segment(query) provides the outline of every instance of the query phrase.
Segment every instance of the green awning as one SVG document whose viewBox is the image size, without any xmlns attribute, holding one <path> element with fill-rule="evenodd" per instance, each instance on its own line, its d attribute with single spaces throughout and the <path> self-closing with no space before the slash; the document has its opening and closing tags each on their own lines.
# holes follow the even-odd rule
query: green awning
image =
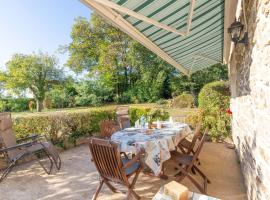
<svg viewBox="0 0 270 200">
<path fill-rule="evenodd" d="M 83 0 L 81 1 L 95 10 L 108 21 L 122 30 L 157 54 L 177 68 L 186 74 L 190 74 L 218 63 L 223 63 L 224 24 L 224 0 L 135 0 Z M 135 15 L 136 12 L 139 16 Z"/>
</svg>

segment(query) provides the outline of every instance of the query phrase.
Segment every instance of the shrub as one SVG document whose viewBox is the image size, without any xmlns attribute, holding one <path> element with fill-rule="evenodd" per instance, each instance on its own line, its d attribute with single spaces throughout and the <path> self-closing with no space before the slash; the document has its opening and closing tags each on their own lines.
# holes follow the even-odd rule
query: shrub
<svg viewBox="0 0 270 200">
<path fill-rule="evenodd" d="M 115 119 L 115 110 L 111 108 L 112 109 L 102 109 L 94 108 L 96 109 L 75 110 L 77 111 L 67 112 L 61 111 L 61 112 L 33 114 L 29 116 L 25 116 L 17 117 L 13 118 L 13 128 L 15 132 L 17 138 L 22 138 L 27 136 L 32 133 L 43 134 L 47 135 L 51 140 L 55 144 L 57 144 L 65 148 L 71 143 L 75 143 L 76 139 L 82 136 L 88 136 L 99 131 L 99 122 L 106 119 Z"/>
<path fill-rule="evenodd" d="M 200 123 L 204 122 L 203 121 L 203 111 L 202 109 L 198 109 L 198 111 L 190 113 L 191 114 L 188 114 L 185 120 L 185 122 L 191 126 L 191 128 L 195 129 L 197 124 Z"/>
<path fill-rule="evenodd" d="M 66 111 L 50 112 L 29 114 L 25 115 L 20 115 L 16 117 L 13 117 L 13 129 L 15 133 L 17 138 L 23 138 L 33 133 L 40 134 L 45 134 L 55 144 L 61 147 L 66 148 L 72 145 L 73 147 L 76 143 L 76 140 L 81 137 L 88 136 L 99 132 L 99 122 L 103 120 L 116 118 L 115 107 L 110 107 L 81 109 Z M 130 112 L 131 120 L 133 124 L 141 115 L 145 115 L 150 116 L 154 119 L 166 120 L 169 116 L 168 113 L 158 109 L 145 108 L 141 108 L 131 107 Z"/>
<path fill-rule="evenodd" d="M 16 112 L 25 111 L 29 109 L 29 105 L 28 107 L 29 101 L 32 99 L 24 98 L 2 98 L 4 99 L 0 99 L 0 111 L 4 112 L 9 111 Z"/>
<path fill-rule="evenodd" d="M 164 99 L 161 99 L 156 102 L 158 105 L 166 105 L 170 102 L 169 101 Z"/>
<path fill-rule="evenodd" d="M 151 121 L 160 120 L 167 120 L 169 117 L 169 113 L 165 111 L 160 109 L 142 108 L 136 108 L 132 107 L 131 109 L 130 107 L 129 113 L 131 121 L 131 124 L 134 125 L 136 121 L 137 120 L 143 115 L 149 117 L 150 117 Z"/>
<path fill-rule="evenodd" d="M 229 84 L 225 82 L 221 81 L 217 81 L 205 85 L 200 92 L 198 100 L 199 102 L 199 108 L 202 110 L 200 114 L 204 127 L 209 127 L 209 134 L 214 140 L 229 136 L 231 130 L 230 117 L 225 111 L 229 108 L 230 96 Z"/>
<path fill-rule="evenodd" d="M 100 106 L 102 101 L 101 100 L 101 99 L 94 94 L 90 94 L 87 96 L 76 96 L 75 99 L 76 105 L 81 106 Z"/>
<path fill-rule="evenodd" d="M 176 108 L 190 108 L 194 106 L 194 97 L 190 94 L 184 93 L 174 98 L 173 103 L 173 107 Z"/>
</svg>

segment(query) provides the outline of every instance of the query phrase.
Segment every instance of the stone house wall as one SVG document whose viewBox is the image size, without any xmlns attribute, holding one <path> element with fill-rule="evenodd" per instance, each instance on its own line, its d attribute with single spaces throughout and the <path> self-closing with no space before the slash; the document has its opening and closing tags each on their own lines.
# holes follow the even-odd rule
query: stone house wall
<svg viewBox="0 0 270 200">
<path fill-rule="evenodd" d="M 229 63 L 231 90 L 232 96 L 231 100 L 232 120 L 232 126 L 233 138 L 239 158 L 245 179 L 247 190 L 247 195 L 250 200 L 270 200 L 270 0 L 245 0 L 245 8 L 249 38 L 249 44 L 246 46 L 239 44 L 233 49 Z M 239 9 L 237 14 L 241 21 L 244 25 L 243 10 Z M 241 4 L 238 3 L 238 7 L 242 7 Z"/>
</svg>

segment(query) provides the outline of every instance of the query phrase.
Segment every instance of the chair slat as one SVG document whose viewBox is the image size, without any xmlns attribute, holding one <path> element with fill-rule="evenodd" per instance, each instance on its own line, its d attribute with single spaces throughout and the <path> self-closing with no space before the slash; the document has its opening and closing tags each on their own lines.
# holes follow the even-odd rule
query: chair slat
<svg viewBox="0 0 270 200">
<path fill-rule="evenodd" d="M 119 129 L 116 122 L 115 121 L 105 120 L 103 121 L 101 121 L 99 125 L 100 129 L 100 136 L 103 138 L 110 138 L 112 134 L 119 130 Z"/>
</svg>

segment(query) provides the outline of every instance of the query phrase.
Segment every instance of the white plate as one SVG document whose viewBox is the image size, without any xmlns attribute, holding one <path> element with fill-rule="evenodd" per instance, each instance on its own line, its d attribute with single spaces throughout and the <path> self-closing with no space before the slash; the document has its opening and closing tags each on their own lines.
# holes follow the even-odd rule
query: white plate
<svg viewBox="0 0 270 200">
<path fill-rule="evenodd" d="M 132 131 L 141 130 L 139 128 L 131 127 L 129 128 L 125 128 L 124 131 Z"/>
</svg>

